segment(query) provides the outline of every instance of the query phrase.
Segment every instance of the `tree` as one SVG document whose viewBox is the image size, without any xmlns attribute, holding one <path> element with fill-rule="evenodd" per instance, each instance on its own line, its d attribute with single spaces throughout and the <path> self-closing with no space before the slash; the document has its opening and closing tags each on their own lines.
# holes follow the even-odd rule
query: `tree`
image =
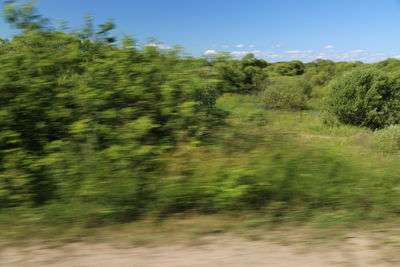
<svg viewBox="0 0 400 267">
<path fill-rule="evenodd" d="M 312 88 L 309 82 L 300 77 L 275 77 L 267 86 L 265 90 L 261 92 L 259 96 L 259 100 L 262 105 L 267 108 L 276 109 L 289 109 L 294 110 L 299 109 L 299 110 L 307 108 L 307 102 L 310 97 Z"/>
<path fill-rule="evenodd" d="M 6 21 L 14 27 L 23 31 L 23 32 L 38 31 L 50 31 L 49 24 L 49 19 L 45 18 L 38 14 L 34 3 L 38 1 L 23 2 L 18 4 L 13 0 L 9 0 L 4 2 L 4 14 Z"/>
<path fill-rule="evenodd" d="M 91 17 L 87 17 L 83 31 L 76 33 L 68 33 L 45 28 L 42 23 L 45 19 L 35 13 L 35 8 L 31 4 L 17 5 L 9 1 L 6 6 L 9 21 L 23 31 L 9 41 L 0 41 L 0 164 L 0 208 L 24 205 L 43 205 L 50 202 L 57 203 L 83 202 L 93 206 L 93 212 L 100 216 L 115 216 L 119 218 L 135 216 L 151 196 L 157 181 L 152 180 L 163 171 L 170 154 L 181 146 L 191 144 L 201 144 L 217 129 L 224 116 L 215 105 L 218 94 L 214 89 L 217 83 L 199 70 L 205 63 L 201 60 L 180 56 L 178 50 L 162 51 L 155 47 L 137 48 L 132 38 L 124 38 L 122 46 L 115 45 L 108 35 L 115 25 L 110 21 L 95 28 L 91 22 Z"/>
<path fill-rule="evenodd" d="M 267 75 L 265 69 L 269 64 L 264 60 L 255 58 L 253 54 L 248 54 L 240 60 L 227 60 L 215 62 L 214 66 L 216 69 L 218 74 L 217 77 L 221 82 L 222 90 L 226 92 L 249 93 L 255 92 L 259 91 L 263 89 L 267 79 Z"/>
<path fill-rule="evenodd" d="M 381 128 L 392 124 L 396 124 L 400 122 L 400 94 L 399 85 L 397 81 L 386 74 L 374 68 L 357 68 L 336 79 L 328 88 L 328 95 L 326 99 L 326 105 L 329 112 L 334 115 L 343 123 L 367 127 L 372 129 Z"/>
</svg>

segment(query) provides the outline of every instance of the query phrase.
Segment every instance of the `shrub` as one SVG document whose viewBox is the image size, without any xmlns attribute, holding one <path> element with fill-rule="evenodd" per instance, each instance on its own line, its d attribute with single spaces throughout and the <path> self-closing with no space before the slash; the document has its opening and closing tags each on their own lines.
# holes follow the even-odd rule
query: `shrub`
<svg viewBox="0 0 400 267">
<path fill-rule="evenodd" d="M 259 91 L 263 89 L 267 79 L 267 75 L 265 69 L 268 64 L 265 60 L 255 58 L 253 54 L 248 54 L 240 60 L 219 61 L 214 63 L 214 66 L 217 73 L 217 78 L 221 81 L 222 91 L 226 92 L 241 93 L 250 93 Z"/>
<path fill-rule="evenodd" d="M 311 86 L 308 82 L 301 78 L 281 77 L 282 78 L 276 79 L 261 93 L 260 97 L 260 101 L 263 106 L 267 108 L 288 109 L 305 109 L 307 106 L 307 102 L 310 96 L 311 92 Z"/>
<path fill-rule="evenodd" d="M 180 57 L 177 50 L 164 51 L 152 46 L 137 49 L 133 40 L 125 39 L 123 47 L 110 43 L 104 28 L 111 29 L 112 25 L 103 24 L 97 29 L 89 28 L 86 32 L 99 33 L 88 36 L 83 34 L 72 34 L 56 31 L 44 31 L 29 27 L 9 41 L 1 43 L 0 49 L 0 105 L 0 208 L 25 205 L 42 205 L 54 201 L 86 202 L 105 208 L 100 211 L 102 216 L 116 216 L 121 219 L 136 216 L 142 206 L 142 202 L 150 196 L 148 184 L 164 164 L 164 158 L 180 144 L 203 142 L 221 124 L 224 114 L 215 107 L 217 93 L 215 81 L 200 75 L 198 67 L 202 62 L 192 58 Z"/>
<path fill-rule="evenodd" d="M 272 71 L 277 74 L 285 76 L 294 76 L 301 75 L 303 74 L 305 70 L 305 66 L 304 65 L 301 61 L 295 60 L 294 61 L 284 62 L 278 62 L 271 66 Z"/>
<path fill-rule="evenodd" d="M 400 125 L 391 125 L 375 132 L 372 140 L 372 144 L 374 148 L 380 151 L 388 153 L 394 153 L 400 151 Z"/>
<path fill-rule="evenodd" d="M 311 78 L 312 85 L 313 84 L 318 86 L 322 86 L 326 84 L 329 80 L 331 78 L 329 73 L 327 72 L 323 71 L 316 74 Z"/>
<path fill-rule="evenodd" d="M 366 127 L 374 129 L 381 128 L 393 124 L 397 124 L 400 120 L 399 112 L 400 110 L 399 94 L 400 92 L 396 81 L 384 73 L 374 68 L 359 68 L 346 73 L 342 76 L 336 79 L 328 88 L 328 94 L 326 98 L 326 105 L 328 112 L 336 116 L 340 122 L 353 125 Z"/>
<path fill-rule="evenodd" d="M 331 115 L 331 114 L 324 112 L 321 116 L 321 121 L 324 126 L 333 128 L 334 127 L 339 127 L 341 124 L 337 119 L 336 117 Z"/>
</svg>

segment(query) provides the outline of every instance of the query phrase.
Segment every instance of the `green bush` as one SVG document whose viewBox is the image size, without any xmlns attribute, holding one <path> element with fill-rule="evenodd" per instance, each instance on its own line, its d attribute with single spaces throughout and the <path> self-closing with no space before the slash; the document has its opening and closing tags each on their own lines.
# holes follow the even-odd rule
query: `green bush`
<svg viewBox="0 0 400 267">
<path fill-rule="evenodd" d="M 375 131 L 372 139 L 372 143 L 373 147 L 382 152 L 389 153 L 395 153 L 400 151 L 400 125 L 391 125 L 383 129 Z"/>
<path fill-rule="evenodd" d="M 336 116 L 340 122 L 353 125 L 366 127 L 374 129 L 380 128 L 400 122 L 400 92 L 398 82 L 384 73 L 374 68 L 360 68 L 348 72 L 338 78 L 328 87 L 328 94 L 326 98 L 326 105 L 328 112 Z"/>
<path fill-rule="evenodd" d="M 279 62 L 272 64 L 269 68 L 270 70 L 276 74 L 286 76 L 294 76 L 301 75 L 303 74 L 305 70 L 305 66 L 304 65 L 301 61 L 295 60 L 293 61 L 283 62 Z"/>
<path fill-rule="evenodd" d="M 265 60 L 255 58 L 253 54 L 248 54 L 240 60 L 223 60 L 214 62 L 214 67 L 217 73 L 217 78 L 220 80 L 222 88 L 221 90 L 225 92 L 242 93 L 252 93 L 257 92 L 263 89 L 265 85 L 267 79 L 267 75 L 265 69 L 268 64 Z"/>
<path fill-rule="evenodd" d="M 0 171 L 0 208 L 25 205 L 39 206 L 56 201 L 77 203 L 81 201 L 101 207 L 101 216 L 123 219 L 136 216 L 152 193 L 153 179 L 161 172 L 168 154 L 182 144 L 203 142 L 223 121 L 224 114 L 215 107 L 217 96 L 216 83 L 208 77 L 200 74 L 199 70 L 204 62 L 181 56 L 179 50 L 162 51 L 153 46 L 138 48 L 132 39 L 126 38 L 121 45 L 115 45 L 112 38 L 107 35 L 113 24 L 101 24 L 98 29 L 91 26 L 90 20 L 82 33 L 69 33 L 49 30 L 36 21 L 34 10 L 30 5 L 19 7 L 10 3 L 7 7 L 10 22 L 24 31 L 7 42 L 1 42 L 0 65 Z"/>
<path fill-rule="evenodd" d="M 153 200 L 156 211 L 164 215 L 193 210 L 200 212 L 224 212 L 228 210 L 263 210 L 273 208 L 275 214 L 296 214 L 306 221 L 322 214 L 347 214 L 355 219 L 374 218 L 378 209 L 382 215 L 396 214 L 399 210 L 398 204 L 400 200 L 398 193 L 400 182 L 396 173 L 397 168 L 391 170 L 380 168 L 378 164 L 371 167 L 371 163 L 334 149 L 301 144 L 290 138 L 282 138 L 282 136 L 274 136 L 268 142 L 258 140 L 258 148 L 251 149 L 250 153 L 243 154 L 244 151 L 237 149 L 229 152 L 230 160 L 225 160 L 226 154 L 220 154 L 221 151 L 208 152 L 200 157 L 211 158 L 213 162 L 221 162 L 211 168 L 209 163 L 200 163 L 199 154 L 187 155 L 184 160 L 183 169 L 191 170 L 187 172 L 180 172 L 179 176 L 163 180 L 158 189 L 158 198 Z M 274 206 L 277 202 L 282 204 L 278 207 Z M 228 148 L 219 147 L 223 150 Z"/>
<path fill-rule="evenodd" d="M 312 77 L 310 81 L 311 81 L 311 83 L 317 86 L 322 86 L 326 84 L 329 80 L 331 78 L 329 73 L 324 71 L 323 71 L 316 74 L 313 76 Z"/>
<path fill-rule="evenodd" d="M 321 122 L 324 126 L 332 128 L 337 127 L 339 127 L 341 124 L 337 119 L 336 117 L 326 112 L 321 115 Z"/>
<path fill-rule="evenodd" d="M 262 105 L 267 108 L 278 109 L 289 109 L 293 110 L 300 109 L 305 109 L 307 106 L 307 102 L 310 96 L 311 92 L 311 86 L 308 82 L 301 78 L 293 77 L 281 77 L 279 78 L 275 78 L 259 96 L 259 100 Z"/>
</svg>

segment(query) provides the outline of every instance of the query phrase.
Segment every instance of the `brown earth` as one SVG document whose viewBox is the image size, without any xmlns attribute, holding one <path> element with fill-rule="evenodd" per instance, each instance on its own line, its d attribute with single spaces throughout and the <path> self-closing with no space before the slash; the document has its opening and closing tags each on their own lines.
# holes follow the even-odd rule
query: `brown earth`
<svg viewBox="0 0 400 267">
<path fill-rule="evenodd" d="M 374 240 L 358 237 L 352 237 L 338 244 L 311 246 L 303 246 L 296 244 L 283 245 L 264 241 L 250 241 L 228 235 L 222 234 L 220 235 L 212 235 L 204 237 L 200 243 L 194 244 L 180 244 L 173 241 L 171 245 L 165 244 L 136 246 L 111 243 L 72 243 L 53 248 L 46 247 L 42 245 L 30 245 L 22 247 L 5 247 L 0 250 L 0 266 L 24 267 L 37 266 L 58 266 L 62 267 L 85 266 L 107 267 L 112 266 L 147 267 L 160 266 L 166 267 L 207 266 L 276 266 L 299 267 L 304 266 L 308 267 L 335 266 L 400 266 L 399 256 L 400 248 L 384 249 L 377 247 Z"/>
</svg>

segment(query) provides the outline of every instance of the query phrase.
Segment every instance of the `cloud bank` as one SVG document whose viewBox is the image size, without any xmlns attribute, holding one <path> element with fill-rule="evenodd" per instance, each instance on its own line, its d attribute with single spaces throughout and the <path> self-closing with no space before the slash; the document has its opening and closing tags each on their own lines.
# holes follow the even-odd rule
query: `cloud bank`
<svg viewBox="0 0 400 267">
<path fill-rule="evenodd" d="M 208 50 L 207 50 L 203 52 L 203 56 L 210 56 L 217 55 L 218 53 L 216 50 L 210 49 Z"/>
<path fill-rule="evenodd" d="M 400 59 L 399 53 L 382 53 L 370 52 L 360 49 L 356 49 L 348 51 L 336 51 L 332 45 L 326 45 L 323 50 L 319 51 L 305 50 L 293 50 L 279 51 L 282 49 L 277 50 L 269 51 L 246 49 L 235 50 L 229 52 L 232 56 L 236 58 L 240 58 L 249 53 L 253 53 L 256 57 L 263 58 L 268 61 L 272 62 L 281 61 L 300 60 L 304 62 L 308 62 L 313 61 L 317 59 L 327 59 L 335 61 L 361 61 L 367 63 L 375 62 L 387 59 L 388 58 L 395 58 Z M 217 52 L 214 50 L 206 50 L 202 55 L 215 55 Z M 244 48 L 244 45 L 239 48 Z"/>
</svg>

